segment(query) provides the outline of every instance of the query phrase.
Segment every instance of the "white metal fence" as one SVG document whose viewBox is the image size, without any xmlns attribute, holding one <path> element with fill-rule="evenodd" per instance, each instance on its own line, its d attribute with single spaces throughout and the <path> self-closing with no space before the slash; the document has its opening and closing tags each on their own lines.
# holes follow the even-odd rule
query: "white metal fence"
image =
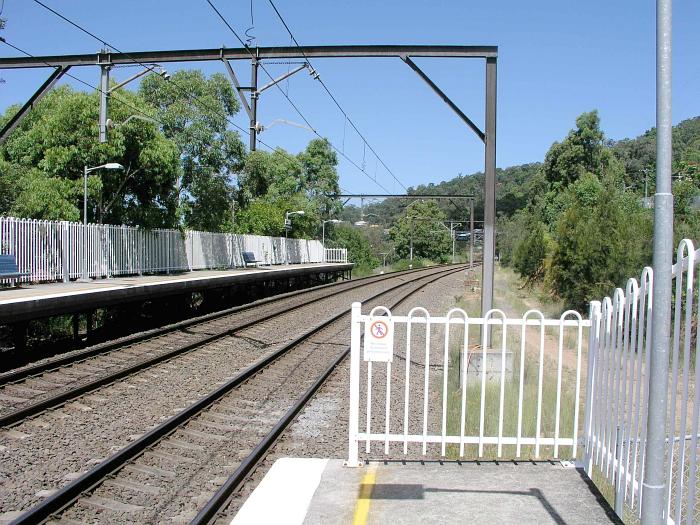
<svg viewBox="0 0 700 525">
<path fill-rule="evenodd" d="M 390 454 L 391 444 L 399 444 L 403 455 L 409 454 L 410 444 L 419 444 L 412 453 L 426 455 L 430 444 L 437 444 L 439 456 L 480 458 L 485 457 L 540 457 L 545 446 L 549 457 L 559 457 L 560 447 L 567 447 L 571 457 L 576 457 L 580 434 L 578 427 L 583 335 L 591 323 L 573 311 L 567 311 L 558 319 L 548 319 L 538 310 L 530 310 L 521 318 L 508 318 L 502 310 L 490 310 L 484 318 L 470 318 L 462 309 L 452 309 L 443 317 L 433 317 L 424 308 L 414 308 L 405 316 L 395 316 L 385 307 L 377 307 L 367 315 L 361 315 L 361 304 L 355 303 L 352 308 L 350 401 L 349 464 L 357 464 L 359 443 L 364 442 L 366 452 L 370 453 L 372 441 L 383 443 L 383 454 Z M 394 343 L 389 362 L 374 362 L 366 345 L 362 359 L 361 341 L 376 321 L 384 319 L 390 327 Z M 564 354 L 573 356 L 575 369 L 573 381 L 563 385 Z M 480 348 L 470 344 L 470 334 L 480 334 Z M 486 325 L 494 332 L 491 341 L 493 348 L 488 351 Z M 384 394 L 381 400 L 373 399 L 373 385 Z M 366 377 L 365 398 L 361 399 L 361 376 Z M 360 427 L 360 408 L 364 408 L 364 432 Z M 561 415 L 574 414 L 564 426 Z M 402 363 L 392 370 L 392 364 L 397 361 Z"/>
<path fill-rule="evenodd" d="M 347 249 L 343 248 L 326 248 L 325 250 L 324 261 L 330 263 L 347 263 Z"/>
<path fill-rule="evenodd" d="M 238 267 L 243 266 L 242 251 L 252 251 L 265 265 L 330 262 L 347 262 L 346 250 L 334 251 L 331 255 L 326 254 L 320 240 L 288 239 L 264 236 L 159 229 L 147 230 L 135 227 L 91 224 L 84 226 L 79 223 L 32 220 L 0 216 L 0 253 L 15 254 L 19 270 L 31 274 L 20 281 L 64 281 L 82 276 L 84 260 L 90 277 L 104 277 L 148 273 Z"/>
<path fill-rule="evenodd" d="M 614 486 L 619 506 L 624 502 L 633 515 L 639 516 L 641 508 L 648 400 L 652 310 L 653 306 L 653 270 L 647 267 L 643 270 L 640 281 L 629 279 L 625 291 L 618 288 L 613 295 L 591 305 L 591 317 L 596 327 L 591 340 L 588 368 L 589 382 L 584 436 L 585 446 L 584 466 L 592 476 L 595 468 Z M 666 428 L 667 519 L 669 523 L 700 523 L 700 512 L 696 500 L 698 485 L 697 466 L 700 399 L 700 369 L 698 361 L 698 307 L 694 300 L 696 268 L 700 250 L 696 251 L 691 241 L 686 239 L 679 244 L 676 263 L 673 268 L 675 292 Z"/>
<path fill-rule="evenodd" d="M 530 310 L 520 318 L 508 318 L 501 310 L 492 310 L 483 318 L 470 318 L 462 309 L 452 309 L 443 317 L 432 317 L 424 308 L 414 308 L 406 316 L 397 316 L 380 306 L 363 316 L 360 303 L 353 304 L 351 326 L 349 450 L 348 464 L 357 464 L 360 443 L 369 455 L 373 443 L 383 444 L 383 454 L 390 455 L 399 444 L 399 455 L 436 455 L 454 458 L 577 458 L 592 479 L 612 485 L 616 496 L 616 513 L 625 518 L 640 516 L 649 390 L 649 373 L 653 295 L 653 270 L 648 267 L 642 271 L 640 280 L 629 279 L 624 290 L 617 288 L 611 296 L 591 303 L 589 320 L 570 310 L 557 319 L 547 319 L 540 311 Z M 665 469 L 667 483 L 666 518 L 668 523 L 700 523 L 700 506 L 698 502 L 698 447 L 700 443 L 700 341 L 698 337 L 700 290 L 695 284 L 700 253 L 688 239 L 681 241 L 672 274 L 675 284 L 666 422 Z M 391 353 L 375 353 L 366 338 L 376 320 L 383 320 L 394 335 Z M 489 348 L 486 325 L 494 332 Z M 475 342 L 473 332 L 481 334 Z"/>
</svg>

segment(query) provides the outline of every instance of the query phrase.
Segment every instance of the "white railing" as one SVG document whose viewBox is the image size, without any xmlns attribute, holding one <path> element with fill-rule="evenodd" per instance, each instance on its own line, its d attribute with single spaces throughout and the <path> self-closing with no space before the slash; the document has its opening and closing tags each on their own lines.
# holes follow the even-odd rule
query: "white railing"
<svg viewBox="0 0 700 525">
<path fill-rule="evenodd" d="M 541 457 L 546 446 L 548 457 L 559 457 L 563 446 L 569 458 L 576 457 L 579 443 L 579 402 L 584 329 L 592 325 L 575 311 L 567 311 L 558 319 L 548 319 L 538 310 L 530 310 L 521 318 L 508 318 L 502 310 L 490 310 L 484 318 L 470 318 L 463 309 L 452 309 L 443 317 L 433 317 L 423 308 L 414 308 L 405 316 L 395 316 L 385 307 L 377 307 L 366 315 L 361 314 L 361 305 L 355 302 L 352 306 L 349 443 L 348 465 L 357 465 L 359 444 L 364 441 L 366 453 L 370 454 L 372 442 L 382 443 L 384 455 L 390 454 L 392 445 L 399 445 L 402 455 L 408 455 L 411 443 L 419 446 L 411 452 L 426 455 L 430 444 L 439 444 L 439 456 L 480 458 L 485 457 Z M 388 362 L 385 354 L 373 354 L 366 336 L 377 322 L 384 322 L 393 336 L 393 347 Z M 573 379 L 568 372 L 565 384 L 563 376 L 564 359 L 574 361 Z M 494 348 L 487 351 L 487 335 L 490 330 Z M 481 347 L 469 343 L 476 331 Z M 374 388 L 385 392 L 378 402 Z M 364 358 L 360 355 L 363 337 L 365 341 Z M 360 426 L 361 408 L 364 412 L 362 432 Z M 400 363 L 392 371 L 392 361 Z"/>
<path fill-rule="evenodd" d="M 242 252 L 251 251 L 266 265 L 310 263 L 323 263 L 325 255 L 322 244 L 318 240 L 291 239 L 263 236 L 159 229 L 147 230 L 135 227 L 91 224 L 84 226 L 80 223 L 32 220 L 0 216 L 0 253 L 15 254 L 19 270 L 31 274 L 19 281 L 65 281 L 82 276 L 84 260 L 87 264 L 88 276 L 103 277 L 148 273 L 238 267 L 243 266 Z"/>
<path fill-rule="evenodd" d="M 647 266 L 642 272 L 640 281 L 629 279 L 625 290 L 617 288 L 612 296 L 591 304 L 591 317 L 595 326 L 590 343 L 590 357 L 588 365 L 589 389 L 587 393 L 584 438 L 585 449 L 584 466 L 592 477 L 594 467 L 614 486 L 618 506 L 624 502 L 634 514 L 641 515 L 641 485 L 643 477 L 649 386 L 649 371 L 653 298 L 653 270 Z M 666 425 L 667 433 L 665 454 L 667 471 L 666 518 L 669 523 L 700 523 L 700 510 L 696 504 L 698 435 L 700 403 L 700 374 L 697 306 L 694 302 L 696 267 L 700 250 L 695 251 L 692 241 L 686 239 L 679 244 L 676 263 L 673 268 L 675 283 L 675 297 Z"/>
<path fill-rule="evenodd" d="M 347 249 L 343 248 L 326 248 L 324 254 L 324 262 L 333 263 L 348 263 L 347 254 Z"/>
</svg>

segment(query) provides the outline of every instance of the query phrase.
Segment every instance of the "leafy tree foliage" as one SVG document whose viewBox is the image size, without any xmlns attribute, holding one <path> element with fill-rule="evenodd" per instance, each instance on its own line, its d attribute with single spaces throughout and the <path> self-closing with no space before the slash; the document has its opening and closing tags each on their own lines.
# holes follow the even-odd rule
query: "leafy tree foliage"
<svg viewBox="0 0 700 525">
<path fill-rule="evenodd" d="M 601 183 L 592 175 L 587 175 L 569 188 L 570 204 L 557 222 L 555 233 L 555 242 L 548 277 L 552 289 L 572 306 L 584 310 L 588 301 L 608 295 L 614 287 L 623 284 L 626 278 L 638 274 L 642 267 L 649 263 L 651 258 L 651 243 L 643 241 L 651 239 L 652 227 L 651 214 L 642 208 L 634 196 L 621 191 L 614 180 L 606 179 Z"/>
<path fill-rule="evenodd" d="M 358 229 L 345 224 L 339 224 L 332 229 L 329 235 L 327 246 L 345 248 L 348 250 L 348 261 L 355 263 L 356 267 L 367 268 L 373 268 L 379 265 L 379 261 L 376 256 L 367 237 Z"/>
<path fill-rule="evenodd" d="M 302 216 L 294 216 L 291 236 L 313 236 L 319 233 L 321 220 L 330 216 L 338 207 L 337 199 L 328 196 L 339 192 L 338 177 L 336 168 L 337 158 L 327 141 L 318 139 L 311 141 L 304 151 L 295 156 L 279 148 L 272 152 L 256 151 L 249 154 L 246 159 L 239 180 L 238 202 L 242 210 L 238 216 L 237 230 L 269 235 L 283 233 L 284 212 L 302 210 L 306 213 Z"/>
<path fill-rule="evenodd" d="M 522 237 L 516 242 L 512 257 L 512 265 L 521 275 L 529 280 L 541 280 L 544 275 L 544 265 L 548 252 L 550 244 L 549 235 L 545 225 L 541 222 L 533 215 L 529 214 L 526 219 Z"/>
<path fill-rule="evenodd" d="M 92 173 L 89 182 L 88 220 L 97 221 L 100 215 L 106 222 L 157 227 L 174 225 L 177 200 L 173 187 L 179 172 L 178 154 L 175 146 L 162 135 L 154 124 L 135 119 L 110 131 L 110 141 L 102 145 L 98 141 L 98 97 L 96 93 L 77 92 L 65 85 L 50 92 L 19 125 L 0 148 L 0 178 L 5 186 L 13 188 L 12 204 L 5 203 L 3 212 L 34 218 L 75 220 L 82 215 L 82 182 L 84 165 L 96 166 L 109 162 L 120 162 L 125 170 L 100 170 Z M 135 111 L 115 101 L 111 104 L 111 115 L 115 122 L 124 122 Z M 152 110 L 142 98 L 125 90 L 119 94 L 119 98 L 147 113 Z M 11 106 L 0 119 L 3 124 L 18 110 L 18 106 Z"/>
<path fill-rule="evenodd" d="M 150 75 L 140 84 L 139 94 L 158 111 L 158 120 L 164 123 L 162 132 L 177 145 L 182 162 L 182 175 L 177 185 L 180 212 L 187 226 L 197 230 L 218 231 L 232 229 L 232 205 L 234 194 L 234 176 L 243 166 L 245 149 L 238 133 L 228 129 L 229 119 L 239 111 L 239 104 L 228 79 L 222 74 L 213 74 L 207 79 L 200 70 L 182 70 L 173 74 L 170 82 L 157 75 Z"/>
<path fill-rule="evenodd" d="M 406 207 L 405 215 L 398 220 L 390 230 L 390 236 L 394 243 L 397 256 L 404 258 L 410 256 L 410 247 L 412 239 L 413 257 L 422 257 L 438 261 L 446 260 L 451 248 L 451 238 L 450 233 L 443 222 L 447 218 L 434 200 L 432 201 L 415 201 Z"/>
</svg>

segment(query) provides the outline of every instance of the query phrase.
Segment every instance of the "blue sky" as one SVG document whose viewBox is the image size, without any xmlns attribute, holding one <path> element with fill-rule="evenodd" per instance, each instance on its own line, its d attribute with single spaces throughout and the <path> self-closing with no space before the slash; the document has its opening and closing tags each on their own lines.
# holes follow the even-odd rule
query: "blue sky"
<svg viewBox="0 0 700 525">
<path fill-rule="evenodd" d="M 599 109 L 605 134 L 612 140 L 635 136 L 655 125 L 655 3 L 651 1 L 479 1 L 356 0 L 352 1 L 276 0 L 277 6 L 301 44 L 454 44 L 499 46 L 498 97 L 498 163 L 500 167 L 541 160 L 552 142 L 560 139 L 573 127 L 576 116 L 585 110 Z M 404 63 L 397 59 L 315 59 L 314 66 L 355 123 L 396 176 L 408 186 L 450 179 L 460 173 L 468 174 L 483 169 L 483 145 Z M 42 0 L 123 51 L 239 46 L 237 42 L 204 0 L 120 0 Z M 1 33 L 9 42 L 35 55 L 96 52 L 101 45 L 30 0 L 4 0 L 2 16 L 7 19 L 7 29 Z M 402 191 L 353 131 L 318 83 L 303 71 L 283 86 L 314 127 L 359 164 L 392 191 Z M 700 114 L 700 3 L 693 0 L 674 1 L 674 123 Z M 415 61 L 483 128 L 484 110 L 484 65 L 482 60 L 447 60 L 426 59 Z M 13 103 L 24 101 L 49 74 L 49 70 L 1 71 L 5 83 L 0 85 L 0 111 Z M 258 46 L 290 45 L 289 37 L 266 0 L 253 0 L 254 33 Z M 314 136 L 309 131 L 279 124 L 260 136 L 266 143 L 297 152 Z M 278 91 L 271 89 L 262 94 L 258 120 L 265 125 L 276 119 L 302 121 Z M 240 35 L 251 25 L 250 0 L 214 1 Z M 343 188 L 357 192 L 383 192 L 370 179 L 341 158 L 339 169 Z M 168 64 L 168 70 L 197 67 L 208 73 L 225 72 L 221 63 Z M 94 86 L 99 82 L 98 68 L 86 67 L 71 71 Z M 112 78 L 123 79 L 138 69 L 115 69 Z M 269 65 L 268 69 L 274 76 L 288 70 L 286 65 Z M 238 64 L 238 74 L 247 80 L 249 64 Z M 0 43 L 0 56 L 14 56 L 16 52 Z M 238 125 L 248 128 L 243 111 L 236 119 Z M 269 80 L 261 70 L 261 83 Z"/>
</svg>

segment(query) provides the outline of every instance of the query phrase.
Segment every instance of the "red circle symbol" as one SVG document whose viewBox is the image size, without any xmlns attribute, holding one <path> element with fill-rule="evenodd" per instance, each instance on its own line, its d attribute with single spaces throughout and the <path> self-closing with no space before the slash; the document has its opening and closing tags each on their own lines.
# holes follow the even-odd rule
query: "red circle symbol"
<svg viewBox="0 0 700 525">
<path fill-rule="evenodd" d="M 386 323 L 382 321 L 374 321 L 370 327 L 370 331 L 373 337 L 377 339 L 383 338 L 387 335 L 388 331 L 388 327 Z"/>
</svg>

